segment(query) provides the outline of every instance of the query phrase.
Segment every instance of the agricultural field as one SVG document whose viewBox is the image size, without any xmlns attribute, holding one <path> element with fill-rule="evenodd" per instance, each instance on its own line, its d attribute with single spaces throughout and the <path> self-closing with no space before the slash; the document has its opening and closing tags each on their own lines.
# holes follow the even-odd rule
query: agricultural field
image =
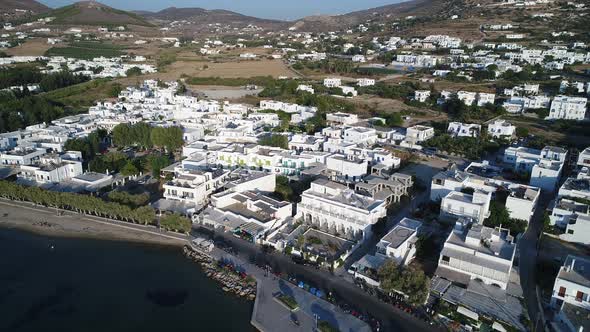
<svg viewBox="0 0 590 332">
<path fill-rule="evenodd" d="M 36 39 L 31 39 L 20 45 L 12 48 L 6 49 L 5 51 L 8 55 L 15 56 L 41 56 L 45 54 L 47 50 L 49 50 L 52 46 L 47 43 L 47 39 L 43 38 L 34 38 Z"/>
<path fill-rule="evenodd" d="M 419 123 L 433 121 L 447 121 L 448 117 L 446 113 L 439 112 L 424 108 L 420 108 L 407 105 L 400 100 L 383 98 L 366 95 L 362 95 L 351 99 L 346 99 L 356 106 L 356 113 L 360 116 L 370 116 L 376 113 L 400 113 L 400 115 L 410 117 L 404 123 L 405 126 L 411 126 Z"/>
<path fill-rule="evenodd" d="M 126 54 L 122 46 L 108 43 L 88 42 L 75 42 L 63 47 L 52 47 L 45 52 L 45 56 L 62 56 L 71 58 L 86 59 L 92 59 L 98 57 L 118 57 Z"/>
<path fill-rule="evenodd" d="M 157 73 L 141 76 L 142 79 L 158 79 L 166 81 L 177 80 L 184 76 L 205 78 L 209 77 L 230 78 L 247 78 L 261 76 L 270 76 L 276 78 L 283 76 L 293 77 L 295 74 L 289 70 L 287 66 L 280 60 L 264 60 L 216 63 L 215 62 L 191 61 L 182 60 L 173 62 L 163 67 L 163 70 Z M 135 78 L 120 80 L 126 83 L 135 82 Z"/>
</svg>

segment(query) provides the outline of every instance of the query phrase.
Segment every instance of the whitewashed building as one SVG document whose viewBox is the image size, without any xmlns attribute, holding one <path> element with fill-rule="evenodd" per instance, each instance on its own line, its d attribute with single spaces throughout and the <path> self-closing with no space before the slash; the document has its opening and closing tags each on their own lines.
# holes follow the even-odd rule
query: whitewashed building
<svg viewBox="0 0 590 332">
<path fill-rule="evenodd" d="M 386 205 L 384 201 L 373 199 L 369 197 L 356 194 L 345 186 L 328 180 L 318 179 L 311 183 L 310 189 L 304 191 L 301 198 L 301 202 L 298 206 L 298 210 L 303 216 L 306 223 L 316 225 L 321 228 L 327 230 L 333 234 L 337 233 L 360 239 L 368 238 L 371 233 L 371 226 L 386 215 Z"/>
<path fill-rule="evenodd" d="M 377 246 L 376 254 L 387 258 L 391 258 L 399 264 L 409 264 L 414 259 L 416 252 L 416 243 L 418 239 L 418 233 L 422 227 L 422 223 L 421 221 L 408 218 L 403 218 L 395 227 L 380 240 Z"/>
<path fill-rule="evenodd" d="M 357 85 L 360 87 L 374 86 L 375 84 L 375 79 L 363 78 L 359 78 L 361 79 L 357 79 Z"/>
<path fill-rule="evenodd" d="M 510 139 L 514 134 L 516 130 L 515 126 L 505 120 L 498 119 L 488 125 L 488 133 L 494 138 L 505 138 Z"/>
<path fill-rule="evenodd" d="M 456 137 L 479 137 L 481 130 L 481 125 L 477 124 L 467 124 L 459 122 L 450 122 L 447 131 L 451 136 Z"/>
<path fill-rule="evenodd" d="M 445 196 L 441 201 L 440 216 L 441 220 L 453 221 L 462 218 L 466 218 L 474 221 L 475 223 L 482 224 L 484 220 L 489 216 L 489 211 L 492 193 L 480 190 L 476 190 L 473 194 L 468 194 L 456 191 L 452 191 Z"/>
<path fill-rule="evenodd" d="M 417 126 L 408 127 L 406 131 L 406 141 L 414 143 L 418 143 L 423 142 L 433 137 L 434 137 L 434 128 L 426 126 L 420 125 L 415 125 Z"/>
<path fill-rule="evenodd" d="M 47 154 L 40 157 L 39 160 L 29 165 L 21 165 L 18 177 L 20 179 L 33 182 L 38 184 L 51 183 L 60 183 L 71 179 L 79 175 L 83 174 L 82 161 L 82 157 L 81 152 L 73 152 L 71 151 L 60 155 L 56 154 Z"/>
<path fill-rule="evenodd" d="M 429 90 L 415 90 L 414 93 L 414 100 L 423 103 L 427 101 L 431 94 L 431 91 Z"/>
<path fill-rule="evenodd" d="M 586 148 L 579 154 L 577 162 L 577 166 L 580 168 L 584 168 L 585 167 L 590 168 L 590 147 Z"/>
<path fill-rule="evenodd" d="M 342 82 L 340 78 L 325 78 L 323 84 L 325 87 L 330 88 L 336 88 L 341 86 L 342 84 Z"/>
<path fill-rule="evenodd" d="M 552 294 L 551 305 L 559 309 L 565 303 L 585 309 L 590 309 L 590 259 L 580 256 L 568 255 L 564 263 L 561 267 L 555 281 Z"/>
<path fill-rule="evenodd" d="M 576 120 L 584 120 L 586 116 L 586 112 L 587 98 L 583 97 L 572 97 L 560 95 L 555 97 L 552 102 L 549 115 L 546 119 L 553 120 L 557 119 Z"/>
<path fill-rule="evenodd" d="M 326 120 L 328 124 L 347 125 L 351 125 L 356 123 L 359 122 L 358 115 L 354 114 L 344 113 L 339 112 L 337 113 L 328 113 L 326 116 Z"/>
<path fill-rule="evenodd" d="M 438 267 L 435 274 L 450 281 L 467 284 L 474 279 L 482 280 L 485 284 L 496 285 L 505 290 L 508 285 L 516 250 L 516 245 L 509 231 L 498 228 L 494 229 L 480 225 L 473 225 L 470 229 L 464 225 L 458 224 L 446 240 L 440 255 Z"/>
</svg>

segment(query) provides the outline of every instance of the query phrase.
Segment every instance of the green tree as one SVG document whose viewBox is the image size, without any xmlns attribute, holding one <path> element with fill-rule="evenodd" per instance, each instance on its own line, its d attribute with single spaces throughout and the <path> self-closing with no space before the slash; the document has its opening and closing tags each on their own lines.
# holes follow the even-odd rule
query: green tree
<svg viewBox="0 0 590 332">
<path fill-rule="evenodd" d="M 399 267 L 393 260 L 389 259 L 379 268 L 377 273 L 380 283 L 380 287 L 387 292 L 400 292 L 406 295 L 408 302 L 414 305 L 422 305 L 427 299 L 430 282 L 429 278 L 425 275 L 423 271 L 413 266 Z"/>
<path fill-rule="evenodd" d="M 134 76 L 138 76 L 142 74 L 142 70 L 138 67 L 132 67 L 126 71 L 126 76 L 130 77 Z"/>
<path fill-rule="evenodd" d="M 153 177 L 159 177 L 162 169 L 170 165 L 171 164 L 170 160 L 167 156 L 163 155 L 152 155 L 148 156 L 148 161 L 152 174 Z"/>
<path fill-rule="evenodd" d="M 184 142 L 183 139 L 183 132 L 181 128 L 177 127 L 154 127 L 151 132 L 151 140 L 154 146 L 158 147 L 163 148 L 167 151 L 174 151 L 182 146 Z"/>
<path fill-rule="evenodd" d="M 285 176 L 279 175 L 276 176 L 276 180 L 275 193 L 276 193 L 281 196 L 283 200 L 290 201 L 292 201 L 294 197 L 294 193 L 292 188 L 289 183 L 289 179 Z"/>
<path fill-rule="evenodd" d="M 161 227 L 167 230 L 171 230 L 173 231 L 186 233 L 191 230 L 191 221 L 187 218 L 180 215 L 173 213 L 175 214 L 170 214 L 162 217 L 160 221 Z"/>
<path fill-rule="evenodd" d="M 286 135 L 276 134 L 271 134 L 260 138 L 258 142 L 259 145 L 274 147 L 279 147 L 284 149 L 288 149 L 288 138 Z"/>
<path fill-rule="evenodd" d="M 37 187 L 26 187 L 12 182 L 0 181 L 0 197 L 13 200 L 29 201 L 41 205 L 49 207 L 70 210 L 76 212 L 135 223 L 148 224 L 154 222 L 155 214 L 153 208 L 147 206 L 143 206 L 137 209 L 114 202 L 106 202 L 99 198 L 94 196 L 82 195 L 70 193 L 48 191 Z"/>
<path fill-rule="evenodd" d="M 129 161 L 121 168 L 120 173 L 124 176 L 131 176 L 139 174 L 139 171 L 135 165 L 130 161 Z"/>
<path fill-rule="evenodd" d="M 123 123 L 115 126 L 112 131 L 112 140 L 114 145 L 123 147 L 125 146 L 129 146 L 132 144 L 131 127 L 129 124 Z"/>
<path fill-rule="evenodd" d="M 113 83 L 109 88 L 107 94 L 110 98 L 114 98 L 118 97 L 120 93 L 123 89 L 122 85 L 118 83 Z"/>
<path fill-rule="evenodd" d="M 517 127 L 515 131 L 517 137 L 522 138 L 528 137 L 529 135 L 529 130 L 527 128 L 523 127 Z"/>
</svg>

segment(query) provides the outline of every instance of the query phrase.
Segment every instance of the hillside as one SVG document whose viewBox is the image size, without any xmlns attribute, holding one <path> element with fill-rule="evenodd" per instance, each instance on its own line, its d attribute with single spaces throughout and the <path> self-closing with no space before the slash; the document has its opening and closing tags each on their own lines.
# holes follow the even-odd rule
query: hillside
<svg viewBox="0 0 590 332">
<path fill-rule="evenodd" d="M 17 10 L 25 10 L 34 13 L 43 13 L 49 11 L 49 7 L 46 6 L 34 0 L 2 0 L 0 3 L 0 13 L 7 13 L 14 12 Z"/>
<path fill-rule="evenodd" d="M 285 25 L 285 22 L 274 20 L 265 19 L 249 16 L 226 10 L 209 10 L 201 8 L 182 8 L 170 7 L 157 12 L 136 12 L 140 15 L 149 20 L 165 22 L 180 21 L 190 21 L 193 28 L 217 23 L 231 25 L 237 27 L 252 25 L 256 25 L 266 28 L 275 28 Z"/>
<path fill-rule="evenodd" d="M 139 15 L 133 13 L 115 9 L 100 3 L 92 1 L 84 1 L 53 10 L 43 16 L 56 17 L 52 24 L 63 25 L 87 25 L 98 26 L 127 25 L 150 26 L 152 25 Z"/>
<path fill-rule="evenodd" d="M 34 0 L 0 0 L 0 22 L 14 22 L 29 18 L 35 15 L 41 14 L 49 11 L 50 8 Z"/>
<path fill-rule="evenodd" d="M 387 21 L 408 16 L 413 16 L 424 15 L 434 17 L 445 13 L 453 7 L 453 3 L 462 0 L 411 0 L 409 1 L 353 12 L 341 15 L 330 16 L 326 15 L 322 16 L 312 16 L 303 18 L 294 22 L 293 25 L 300 30 L 307 31 L 329 31 L 340 30 L 370 21 L 375 23 Z"/>
</svg>

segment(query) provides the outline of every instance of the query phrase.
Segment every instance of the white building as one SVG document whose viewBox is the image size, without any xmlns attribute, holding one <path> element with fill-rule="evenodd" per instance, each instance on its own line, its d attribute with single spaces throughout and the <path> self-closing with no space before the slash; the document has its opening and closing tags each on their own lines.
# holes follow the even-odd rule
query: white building
<svg viewBox="0 0 590 332">
<path fill-rule="evenodd" d="M 352 62 L 361 63 L 362 63 L 366 62 L 366 59 L 364 55 L 354 55 L 352 58 Z"/>
<path fill-rule="evenodd" d="M 482 280 L 485 284 L 496 285 L 505 290 L 509 282 L 512 266 L 516 251 L 516 245 L 513 238 L 508 231 L 500 229 L 494 229 L 480 225 L 474 225 L 469 229 L 462 225 L 457 225 L 446 240 L 439 259 L 439 264 L 435 274 L 450 281 L 467 284 L 474 279 Z"/>
<path fill-rule="evenodd" d="M 328 124 L 347 125 L 351 125 L 356 123 L 359 122 L 358 116 L 356 114 L 342 113 L 328 113 L 326 116 L 326 120 Z"/>
<path fill-rule="evenodd" d="M 480 107 L 487 105 L 485 104 L 494 104 L 495 98 L 495 94 L 489 93 L 478 93 L 477 96 L 477 106 L 481 106 Z"/>
<path fill-rule="evenodd" d="M 431 91 L 429 90 L 415 90 L 414 95 L 414 100 L 423 103 L 427 101 L 431 94 Z"/>
<path fill-rule="evenodd" d="M 299 84 L 297 88 L 297 91 L 303 91 L 308 92 L 312 94 L 316 93 L 315 92 L 314 88 L 310 85 Z"/>
<path fill-rule="evenodd" d="M 359 239 L 368 238 L 371 233 L 371 226 L 386 215 L 386 211 L 385 202 L 356 194 L 345 186 L 328 180 L 318 179 L 311 183 L 311 188 L 303 192 L 298 209 L 302 214 L 306 223 L 313 224 L 334 234 L 337 233 L 352 237 Z"/>
<path fill-rule="evenodd" d="M 347 86 L 340 86 L 340 90 L 341 89 L 344 96 L 350 96 L 354 97 L 358 95 L 358 91 L 353 87 Z"/>
<path fill-rule="evenodd" d="M 485 162 L 483 163 L 473 163 L 468 166 L 465 171 L 461 171 L 452 169 L 438 173 L 433 177 L 431 182 L 430 199 L 435 202 L 441 200 L 451 192 L 459 192 L 467 188 L 477 191 L 488 192 L 494 195 L 499 191 L 507 192 L 506 207 L 511 218 L 524 220 L 528 222 L 531 218 L 538 203 L 540 195 L 540 189 L 535 187 L 512 183 L 501 179 L 489 178 L 483 176 L 493 176 L 499 172 Z"/>
<path fill-rule="evenodd" d="M 54 154 L 47 154 L 40 157 L 39 160 L 29 165 L 21 165 L 18 178 L 23 180 L 30 181 L 40 184 L 47 183 L 60 183 L 71 179 L 79 175 L 83 174 L 81 153 L 76 151 L 77 152 L 68 152 L 60 155 Z"/>
<path fill-rule="evenodd" d="M 580 168 L 584 168 L 585 167 L 590 168 L 590 147 L 589 147 L 585 149 L 579 154 L 577 162 L 577 166 Z"/>
<path fill-rule="evenodd" d="M 336 88 L 341 86 L 342 84 L 342 82 L 340 78 L 325 78 L 323 84 L 325 87 L 330 88 Z"/>
<path fill-rule="evenodd" d="M 418 125 L 407 128 L 406 133 L 406 141 L 413 143 L 418 143 L 423 142 L 433 137 L 434 137 L 434 128 L 426 126 L 421 125 Z"/>
<path fill-rule="evenodd" d="M 457 98 L 461 101 L 466 105 L 471 106 L 475 102 L 477 95 L 478 94 L 474 92 L 462 91 L 458 91 L 456 94 Z"/>
<path fill-rule="evenodd" d="M 375 79 L 363 78 L 359 78 L 361 79 L 357 79 L 357 85 L 360 87 L 374 86 L 375 84 Z"/>
<path fill-rule="evenodd" d="M 590 206 L 587 204 L 577 202 L 573 200 L 562 197 L 555 200 L 550 217 L 550 223 L 563 231 L 563 234 L 559 234 L 559 238 L 565 241 L 584 244 L 590 244 L 590 221 Z"/>
<path fill-rule="evenodd" d="M 551 301 L 551 305 L 556 308 L 560 308 L 565 303 L 588 310 L 590 307 L 590 259 L 580 256 L 568 255 L 564 263 L 561 267 L 555 281 Z"/>
<path fill-rule="evenodd" d="M 256 243 L 261 243 L 265 235 L 281 227 L 292 215 L 292 204 L 288 202 L 275 200 L 258 191 L 248 191 L 238 192 L 230 190 L 211 195 L 211 206 L 204 210 L 202 214 L 197 219 L 204 224 L 230 231 L 240 237 Z"/>
<path fill-rule="evenodd" d="M 333 174 L 337 178 L 341 179 L 345 181 L 351 181 L 355 182 L 360 180 L 367 174 L 369 165 L 367 159 L 360 159 L 353 157 L 343 155 L 339 154 L 335 154 L 328 157 L 326 161 L 326 166 L 329 172 Z"/>
<path fill-rule="evenodd" d="M 541 158 L 539 162 L 532 167 L 530 184 L 533 186 L 538 187 L 549 192 L 553 192 L 559 182 L 567 155 L 567 150 L 557 147 L 548 146 L 541 150 Z"/>
<path fill-rule="evenodd" d="M 348 142 L 355 143 L 359 145 L 373 145 L 378 139 L 377 132 L 374 128 L 358 127 L 352 127 L 344 129 L 343 134 L 343 141 Z"/>
<path fill-rule="evenodd" d="M 547 119 L 553 120 L 555 119 L 578 120 L 584 120 L 586 115 L 587 98 L 583 97 L 572 97 L 560 95 L 555 97 L 552 102 L 549 115 Z"/>
<path fill-rule="evenodd" d="M 180 167 L 175 170 L 174 178 L 163 185 L 164 194 L 164 198 L 168 200 L 183 202 L 192 207 L 199 207 L 205 205 L 209 198 L 210 194 L 224 185 L 229 172 L 224 170 L 200 169 L 201 167 L 191 165 L 190 159 L 185 159 Z"/>
<path fill-rule="evenodd" d="M 422 222 L 420 221 L 408 218 L 403 218 L 391 231 L 382 238 L 377 245 L 377 249 L 376 254 L 392 259 L 399 264 L 409 264 L 415 256 L 416 252 L 416 243 L 418 239 L 418 233 L 422 226 Z"/>
<path fill-rule="evenodd" d="M 453 221 L 462 218 L 466 218 L 474 221 L 475 223 L 482 224 L 484 220 L 489 216 L 489 210 L 491 199 L 491 193 L 486 191 L 476 190 L 472 195 L 455 191 L 449 193 L 441 200 L 440 216 L 441 220 L 449 220 Z"/>
<path fill-rule="evenodd" d="M 488 125 L 488 133 L 494 138 L 505 138 L 510 139 L 514 135 L 516 128 L 515 126 L 505 120 L 498 119 Z"/>
<path fill-rule="evenodd" d="M 450 122 L 447 131 L 451 136 L 456 137 L 478 137 L 481 131 L 481 125 L 477 124 L 466 124 L 459 122 Z"/>
<path fill-rule="evenodd" d="M 3 151 L 0 155 L 0 165 L 31 165 L 47 152 L 46 149 L 38 149 L 30 148 L 21 147 L 8 151 Z"/>
<path fill-rule="evenodd" d="M 503 160 L 507 164 L 511 165 L 516 172 L 523 173 L 531 173 L 530 185 L 537 187 L 550 192 L 553 192 L 561 176 L 563 166 L 566 160 L 567 150 L 557 147 L 546 146 L 543 150 L 538 150 L 521 147 L 510 147 L 505 150 Z"/>
<path fill-rule="evenodd" d="M 586 199 L 590 200 L 590 178 L 583 177 L 579 178 L 573 178 L 571 177 L 566 180 L 560 188 L 558 192 L 558 197 L 565 197 Z"/>
</svg>

